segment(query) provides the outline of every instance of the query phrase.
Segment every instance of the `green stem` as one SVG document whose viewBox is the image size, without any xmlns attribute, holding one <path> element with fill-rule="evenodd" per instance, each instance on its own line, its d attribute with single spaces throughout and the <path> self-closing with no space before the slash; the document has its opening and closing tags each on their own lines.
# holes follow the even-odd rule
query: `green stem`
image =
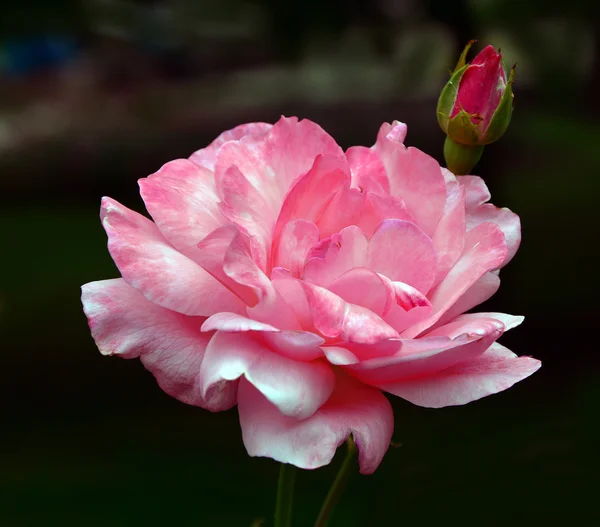
<svg viewBox="0 0 600 527">
<path fill-rule="evenodd" d="M 463 175 L 470 174 L 473 168 L 481 158 L 484 147 L 478 145 L 474 146 L 470 146 L 458 143 L 454 141 L 447 135 L 444 145 L 444 155 L 447 168 L 456 175 Z"/>
<path fill-rule="evenodd" d="M 351 435 L 346 442 L 348 448 L 346 457 L 326 497 L 314 527 L 326 527 L 335 507 L 341 496 L 345 488 L 354 465 L 357 450 Z"/>
<path fill-rule="evenodd" d="M 274 524 L 275 527 L 290 527 L 291 525 L 294 487 L 296 472 L 295 466 L 289 464 L 281 463 L 279 473 Z"/>
</svg>

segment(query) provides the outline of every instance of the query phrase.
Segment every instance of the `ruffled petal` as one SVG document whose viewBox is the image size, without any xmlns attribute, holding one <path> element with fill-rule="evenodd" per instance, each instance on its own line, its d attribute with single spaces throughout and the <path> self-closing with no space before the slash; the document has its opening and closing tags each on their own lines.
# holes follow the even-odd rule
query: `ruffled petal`
<svg viewBox="0 0 600 527">
<path fill-rule="evenodd" d="M 389 194 L 390 188 L 389 183 L 385 169 L 378 154 L 372 149 L 362 146 L 355 146 L 348 149 L 345 154 L 351 171 L 352 179 L 352 187 L 359 188 L 365 191 L 371 191 L 376 193 L 385 195 Z"/>
<path fill-rule="evenodd" d="M 225 223 L 225 219 L 219 210 L 213 172 L 186 160 L 181 159 L 167 163 L 155 174 L 139 180 L 140 191 L 147 209 L 163 236 L 179 251 L 195 261 L 198 251 L 197 244 L 208 234 Z"/>
<path fill-rule="evenodd" d="M 358 460 L 361 474 L 372 474 L 379 465 L 389 446 L 393 432 L 393 411 L 387 398 L 379 391 L 340 375 L 337 377 L 335 390 L 326 403 L 312 416 L 303 420 L 286 417 L 255 388 L 248 382 L 240 381 L 239 414 L 244 444 L 250 456 L 268 457 L 280 462 L 292 464 L 303 469 L 315 469 L 330 463 L 337 449 L 351 434 L 358 449 Z"/>
<path fill-rule="evenodd" d="M 183 402 L 213 411 L 226 410 L 236 404 L 237 383 L 220 385 L 218 389 L 203 394 L 198 376 L 207 345 L 211 335 L 199 333 L 203 318 L 185 316 L 151 303 L 121 278 L 89 283 L 82 287 L 82 303 L 94 339 L 101 353 L 105 355 L 117 355 L 127 359 L 140 358 L 145 367 L 152 372 L 161 388 L 168 394 Z"/>
<path fill-rule="evenodd" d="M 282 330 L 265 323 L 233 313 L 222 312 L 210 317 L 203 323 L 201 330 L 205 332 L 215 330 L 229 332 L 256 332 L 270 348 L 285 356 L 295 360 L 310 361 L 322 357 L 324 352 L 318 347 L 325 343 L 324 339 L 313 333 L 305 331 L 290 331 Z"/>
<path fill-rule="evenodd" d="M 325 338 L 340 339 L 345 342 L 351 342 L 359 344 L 373 344 L 398 337 L 398 333 L 381 318 L 372 311 L 361 306 L 349 303 L 340 297 L 328 290 L 305 282 L 301 282 L 306 295 L 314 326 Z"/>
<path fill-rule="evenodd" d="M 392 219 L 382 221 L 369 242 L 367 257 L 367 267 L 385 276 L 391 280 L 405 283 L 424 293 L 428 292 L 436 274 L 437 256 L 431 239 L 418 227 L 414 223 Z"/>
<path fill-rule="evenodd" d="M 466 204 L 466 224 L 467 230 L 473 229 L 482 223 L 491 222 L 499 226 L 504 234 L 508 250 L 506 258 L 498 267 L 504 267 L 515 255 L 521 242 L 521 226 L 519 216 L 507 208 L 500 208 L 487 202 L 491 196 L 487 187 L 482 179 L 476 176 L 459 176 L 457 179 L 465 189 L 467 197 Z"/>
<path fill-rule="evenodd" d="M 432 235 L 441 217 L 446 199 L 446 185 L 439 165 L 434 159 L 423 152 L 413 147 L 406 148 L 402 143 L 406 134 L 406 126 L 402 123 L 396 123 L 391 127 L 385 123 L 379 133 L 375 148 L 381 159 L 386 170 L 390 184 L 391 194 L 402 198 L 417 225 L 428 235 Z"/>
<path fill-rule="evenodd" d="M 397 352 L 392 355 L 365 360 L 358 364 L 348 366 L 348 370 L 361 381 L 387 390 L 389 384 L 428 376 L 483 353 L 494 342 L 501 336 L 504 330 L 504 325 L 500 321 L 489 318 L 474 320 L 468 319 L 455 324 L 448 328 L 441 329 L 433 335 L 414 340 L 398 340 L 397 345 Z"/>
<path fill-rule="evenodd" d="M 433 244 L 437 253 L 437 268 L 434 285 L 439 284 L 455 264 L 462 253 L 464 246 L 464 240 L 466 231 L 465 208 L 465 191 L 460 185 L 456 184 L 453 191 L 450 192 L 446 201 L 442 217 L 436 228 L 432 238 Z"/>
<path fill-rule="evenodd" d="M 236 297 L 196 263 L 172 247 L 163 237 L 153 222 L 113 200 L 105 197 L 102 201 L 101 219 L 108 236 L 108 249 L 123 277 L 128 283 L 143 294 L 148 300 L 161 306 L 184 314 L 196 316 L 207 316 L 220 311 L 239 312 L 243 306 Z"/>
<path fill-rule="evenodd" d="M 382 389 L 420 406 L 435 408 L 458 405 L 462 405 L 509 388 L 518 382 L 528 377 L 540 368 L 541 362 L 531 357 L 519 357 L 498 343 L 494 343 L 486 352 L 441 371 L 434 375 L 382 385 Z"/>
<path fill-rule="evenodd" d="M 214 334 L 207 347 L 200 371 L 200 379 L 203 393 L 210 393 L 214 386 L 221 386 L 224 382 L 237 380 L 242 376 L 258 390 L 284 415 L 300 419 L 304 419 L 313 415 L 332 393 L 335 383 L 335 377 L 331 368 L 325 361 L 320 360 L 309 362 L 296 361 L 272 351 L 250 333 L 234 333 L 218 331 Z"/>
<path fill-rule="evenodd" d="M 496 267 L 503 261 L 507 253 L 506 243 L 502 232 L 498 226 L 492 223 L 484 223 L 467 233 L 463 252 L 460 258 L 441 283 L 429 296 L 433 308 L 432 313 L 427 319 L 409 328 L 401 335 L 405 338 L 414 338 L 426 329 L 430 327 L 441 318 L 444 313 L 478 280 L 487 272 Z"/>
<path fill-rule="evenodd" d="M 233 224 L 218 228 L 198 244 L 200 251 L 199 263 L 210 274 L 249 306 L 254 306 L 264 298 L 273 296 L 274 292 L 270 281 L 257 264 L 254 258 L 250 240 L 240 232 Z"/>
<path fill-rule="evenodd" d="M 257 141 L 263 138 L 272 128 L 271 124 L 257 122 L 255 123 L 249 123 L 240 125 L 219 135 L 210 145 L 193 153 L 190 157 L 191 161 L 198 165 L 213 171 L 217 160 L 217 154 L 222 145 L 230 141 L 238 141 L 245 137 L 251 141 Z"/>
<path fill-rule="evenodd" d="M 297 219 L 286 224 L 282 229 L 279 240 L 272 263 L 274 267 L 282 267 L 288 270 L 292 276 L 297 277 L 301 276 L 308 253 L 314 245 L 318 243 L 320 235 L 318 227 L 312 222 L 302 219 Z"/>
</svg>

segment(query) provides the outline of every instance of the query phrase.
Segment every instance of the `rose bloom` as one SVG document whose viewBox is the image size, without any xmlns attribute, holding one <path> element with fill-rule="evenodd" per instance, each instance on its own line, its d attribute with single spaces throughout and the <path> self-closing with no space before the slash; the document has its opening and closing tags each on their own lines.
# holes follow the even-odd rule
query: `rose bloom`
<svg viewBox="0 0 600 527">
<path fill-rule="evenodd" d="M 509 210 L 489 204 L 490 194 L 481 178 L 473 176 L 456 177 L 419 149 L 404 146 L 405 123 L 382 124 L 374 147 L 350 147 L 345 153 L 323 129 L 311 121 L 285 117 L 275 124 L 249 123 L 224 133 L 207 147 L 186 158 L 169 162 L 156 173 L 139 181 L 141 194 L 152 221 L 109 198 L 102 199 L 101 219 L 108 236 L 108 249 L 123 278 L 93 282 L 83 286 L 82 301 L 93 337 L 102 354 L 140 359 L 165 392 L 183 402 L 213 411 L 227 410 L 237 404 L 243 440 L 248 453 L 311 469 L 330 463 L 337 447 L 351 434 L 357 444 L 361 473 L 373 473 L 389 446 L 393 430 L 393 410 L 383 391 L 428 408 L 460 405 L 503 390 L 532 374 L 541 365 L 535 358 L 517 356 L 496 342 L 503 332 L 521 323 L 522 317 L 498 313 L 463 314 L 493 295 L 499 286 L 498 270 L 513 257 L 520 242 L 520 218 Z"/>
</svg>

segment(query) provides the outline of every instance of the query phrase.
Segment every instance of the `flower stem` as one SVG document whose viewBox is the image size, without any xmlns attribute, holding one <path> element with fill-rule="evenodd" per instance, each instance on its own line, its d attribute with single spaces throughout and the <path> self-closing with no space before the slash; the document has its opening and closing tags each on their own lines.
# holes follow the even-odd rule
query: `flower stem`
<svg viewBox="0 0 600 527">
<path fill-rule="evenodd" d="M 279 475 L 274 523 L 274 527 L 291 527 L 293 496 L 296 471 L 294 466 L 289 464 L 281 463 Z"/>
<path fill-rule="evenodd" d="M 357 450 L 351 435 L 347 441 L 347 452 L 346 457 L 326 497 L 314 527 L 326 527 L 335 507 L 345 488 L 351 474 Z"/>
<path fill-rule="evenodd" d="M 447 135 L 444 145 L 444 155 L 446 162 L 447 168 L 456 175 L 463 175 L 470 174 L 473 168 L 481 158 L 484 146 L 469 146 L 455 142 Z"/>
</svg>

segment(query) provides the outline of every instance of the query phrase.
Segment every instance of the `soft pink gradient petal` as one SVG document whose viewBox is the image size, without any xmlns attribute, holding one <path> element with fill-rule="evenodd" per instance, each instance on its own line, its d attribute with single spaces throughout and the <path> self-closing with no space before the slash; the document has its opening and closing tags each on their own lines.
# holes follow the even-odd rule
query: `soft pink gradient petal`
<svg viewBox="0 0 600 527">
<path fill-rule="evenodd" d="M 492 223 L 484 223 L 467 233 L 465 240 L 465 245 L 462 255 L 443 281 L 429 296 L 433 308 L 432 313 L 428 318 L 403 332 L 402 337 L 407 338 L 413 338 L 437 322 L 446 311 L 478 280 L 487 272 L 497 267 L 506 257 L 507 249 L 503 234 L 499 227 Z"/>
<path fill-rule="evenodd" d="M 238 141 L 245 137 L 255 141 L 259 140 L 265 136 L 272 128 L 272 124 L 257 122 L 255 123 L 249 123 L 240 125 L 219 135 L 209 146 L 195 152 L 190 156 L 190 160 L 198 165 L 213 171 L 215 166 L 218 152 L 222 145 L 230 141 Z"/>
<path fill-rule="evenodd" d="M 350 185 L 350 178 L 349 169 L 345 160 L 336 157 L 319 155 L 315 158 L 312 166 L 308 172 L 298 180 L 286 196 L 275 227 L 273 238 L 273 250 L 277 251 L 282 231 L 289 222 L 298 219 L 302 219 L 317 224 L 328 205 L 338 191 Z"/>
<path fill-rule="evenodd" d="M 457 261 L 461 254 L 464 247 L 464 241 L 466 229 L 465 208 L 465 190 L 457 184 L 449 194 L 446 201 L 442 217 L 436 228 L 432 238 L 433 244 L 437 254 L 437 268 L 434 285 L 439 284 L 444 278 Z"/>
<path fill-rule="evenodd" d="M 199 262 L 206 271 L 249 306 L 254 306 L 264 297 L 272 294 L 272 287 L 268 279 L 257 265 L 252 257 L 250 248 L 247 240 L 233 224 L 216 229 L 198 244 L 200 251 Z"/>
<path fill-rule="evenodd" d="M 370 310 L 358 305 L 349 303 L 326 289 L 302 282 L 315 327 L 324 337 L 362 344 L 375 344 L 381 341 L 398 337 L 398 333 L 382 319 Z"/>
<path fill-rule="evenodd" d="M 355 146 L 348 149 L 345 154 L 351 171 L 352 179 L 352 187 L 359 188 L 365 191 L 370 191 L 385 195 L 389 194 L 390 187 L 386 172 L 382 162 L 377 153 L 371 149 L 363 146 Z"/>
<path fill-rule="evenodd" d="M 323 240 L 308 254 L 303 276 L 306 281 L 326 287 L 343 274 L 349 270 L 358 267 L 365 267 L 369 242 L 365 234 L 357 226 L 349 226 L 333 236 Z"/>
<path fill-rule="evenodd" d="M 399 142 L 389 138 L 395 135 L 402 136 L 405 132 L 405 125 L 397 124 L 401 129 L 396 132 L 393 127 L 385 136 L 380 132 L 375 148 L 380 156 L 385 168 L 390 182 L 391 194 L 402 198 L 409 211 L 414 218 L 416 224 L 428 235 L 432 235 L 441 217 L 446 199 L 446 185 L 439 165 L 434 159 L 418 149 L 411 147 L 407 148 Z"/>
<path fill-rule="evenodd" d="M 331 368 L 325 361 L 320 360 L 309 362 L 296 361 L 272 351 L 251 333 L 234 333 L 217 331 L 207 346 L 199 374 L 203 393 L 210 393 L 214 386 L 220 386 L 223 382 L 238 380 L 242 375 L 253 385 L 284 415 L 298 419 L 305 419 L 315 413 L 327 400 L 334 389 L 335 377 Z"/>
<path fill-rule="evenodd" d="M 491 222 L 497 224 L 502 230 L 506 240 L 508 251 L 506 258 L 498 267 L 504 267 L 515 255 L 521 242 L 521 226 L 519 216 L 507 208 L 499 208 L 492 204 L 487 203 L 491 197 L 490 193 L 485 183 L 480 177 L 474 176 L 459 176 L 457 179 L 466 192 L 466 226 L 467 230 L 471 230 L 480 224 L 486 222 Z"/>
<path fill-rule="evenodd" d="M 484 302 L 493 296 L 499 288 L 500 284 L 500 279 L 496 271 L 486 273 L 470 287 L 466 291 L 442 316 L 432 327 L 436 327 L 444 324 L 450 321 L 456 317 L 475 307 Z"/>
<path fill-rule="evenodd" d="M 300 277 L 302 273 L 307 256 L 312 247 L 318 242 L 320 236 L 318 227 L 313 223 L 309 221 L 301 219 L 297 219 L 289 222 L 283 228 L 280 235 L 279 242 L 273 260 L 273 266 L 283 267 L 291 273 L 291 276 Z"/>
<path fill-rule="evenodd" d="M 122 279 L 113 279 L 85 284 L 82 288 L 82 303 L 94 339 L 101 353 L 105 355 L 117 355 L 127 359 L 140 358 L 145 367 L 152 372 L 161 388 L 167 393 L 183 402 L 213 411 L 226 410 L 236 404 L 237 383 L 222 385 L 217 389 L 203 395 L 198 377 L 205 350 L 211 335 L 199 333 L 203 318 L 185 316 L 151 303 Z"/>
<path fill-rule="evenodd" d="M 379 465 L 389 446 L 393 432 L 393 411 L 387 398 L 379 391 L 338 375 L 335 390 L 327 402 L 312 416 L 302 421 L 282 415 L 260 392 L 249 383 L 242 380 L 240 384 L 239 414 L 244 444 L 250 456 L 265 456 L 280 462 L 292 464 L 303 469 L 315 469 L 330 463 L 338 447 L 352 434 L 358 450 L 358 460 L 361 474 L 372 474 Z"/>
<path fill-rule="evenodd" d="M 318 348 L 324 343 L 324 339 L 314 333 L 303 331 L 283 331 L 275 327 L 241 315 L 223 312 L 210 317 L 202 324 L 201 331 L 206 332 L 215 330 L 229 332 L 257 332 L 264 342 L 273 350 L 295 360 L 310 361 L 322 357 L 324 353 Z"/>
<path fill-rule="evenodd" d="M 392 292 L 392 301 L 388 311 L 384 313 L 382 318 L 399 333 L 411 326 L 426 318 L 431 312 L 431 303 L 425 295 L 413 287 L 401 282 L 393 282 L 385 277 L 380 275 L 383 281 L 387 283 Z"/>
<path fill-rule="evenodd" d="M 218 207 L 218 198 L 215 187 L 214 176 L 212 172 L 189 161 L 181 159 L 169 162 L 153 175 L 139 180 L 140 191 L 147 209 L 163 236 L 179 251 L 190 258 L 196 260 L 198 250 L 197 245 L 206 235 L 226 222 Z"/>
<path fill-rule="evenodd" d="M 257 248 L 256 259 L 258 265 L 262 270 L 266 270 L 270 254 L 272 233 L 276 216 L 271 210 L 259 191 L 248 181 L 236 166 L 231 166 L 223 172 L 217 171 L 216 176 L 218 190 L 222 200 L 219 206 L 222 215 L 230 222 L 239 227 L 242 232 L 254 240 Z"/>
<path fill-rule="evenodd" d="M 366 308 L 378 315 L 381 316 L 388 312 L 391 307 L 392 301 L 395 301 L 395 295 L 391 286 L 375 272 L 366 268 L 355 268 L 346 272 L 329 285 L 328 290 L 342 298 L 347 302 L 361 306 Z"/>
<path fill-rule="evenodd" d="M 484 352 L 490 345 L 502 335 L 504 328 L 502 322 L 490 318 L 474 320 L 465 320 L 444 329 L 440 328 L 438 333 L 416 340 L 397 340 L 398 351 L 392 355 L 378 357 L 363 361 L 359 364 L 348 366 L 348 370 L 357 378 L 363 382 L 379 387 L 392 382 L 429 376 Z"/>
<path fill-rule="evenodd" d="M 409 221 L 413 219 L 411 215 L 401 199 L 396 197 L 379 195 L 372 192 L 365 192 L 357 188 L 343 188 L 332 198 L 318 222 L 321 237 L 328 237 L 351 225 L 358 227 L 369 237 L 373 235 L 378 225 L 383 221 L 392 218 Z"/>
<path fill-rule="evenodd" d="M 409 401 L 419 406 L 434 408 L 466 404 L 492 394 L 508 389 L 516 383 L 526 378 L 539 369 L 541 362 L 531 357 L 519 357 L 498 343 L 494 343 L 486 352 L 430 376 L 381 385 L 382 389 Z"/>
<path fill-rule="evenodd" d="M 289 118 L 282 117 L 274 126 L 266 138 L 264 151 L 266 160 L 271 172 L 275 177 L 273 183 L 279 190 L 281 196 L 285 196 L 292 187 L 294 182 L 311 168 L 317 156 L 331 156 L 345 159 L 344 153 L 334 139 L 317 124 L 307 119 L 299 120 L 295 117 Z"/>
<path fill-rule="evenodd" d="M 113 200 L 105 197 L 102 201 L 101 212 L 102 223 L 108 236 L 108 249 L 123 277 L 129 284 L 139 291 L 149 300 L 161 306 L 184 314 L 198 316 L 208 316 L 220 311 L 229 311 L 238 312 L 243 306 L 236 297 L 196 263 L 172 247 L 163 237 L 153 222 Z"/>
<path fill-rule="evenodd" d="M 437 256 L 431 239 L 418 227 L 413 223 L 400 220 L 390 219 L 382 221 L 369 241 L 366 262 L 366 266 L 394 281 L 402 282 L 409 285 L 426 294 L 435 278 Z"/>
</svg>

